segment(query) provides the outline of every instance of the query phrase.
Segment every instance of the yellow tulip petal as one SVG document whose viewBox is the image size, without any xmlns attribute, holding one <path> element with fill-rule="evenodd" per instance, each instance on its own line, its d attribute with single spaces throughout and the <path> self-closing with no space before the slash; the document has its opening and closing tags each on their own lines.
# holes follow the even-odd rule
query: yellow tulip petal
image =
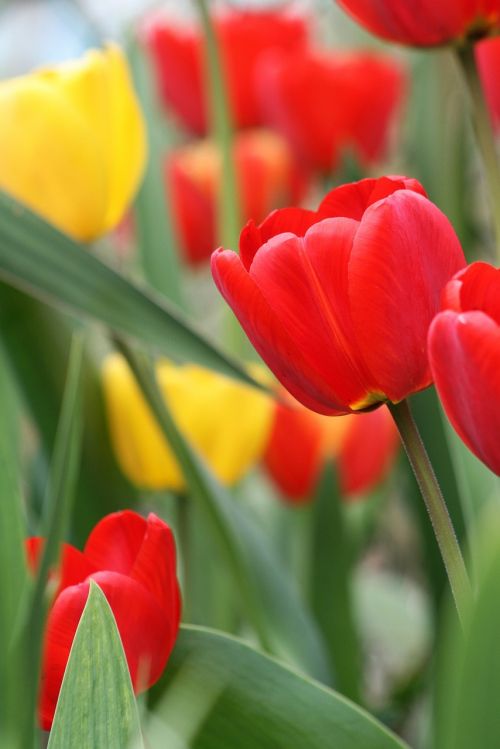
<svg viewBox="0 0 500 749">
<path fill-rule="evenodd" d="M 27 205 L 63 231 L 79 239 L 88 240 L 95 236 L 95 226 L 102 226 L 106 208 L 106 174 L 100 151 L 87 124 L 64 100 L 57 89 L 41 76 L 28 76 L 0 83 L 0 187 Z"/>
</svg>

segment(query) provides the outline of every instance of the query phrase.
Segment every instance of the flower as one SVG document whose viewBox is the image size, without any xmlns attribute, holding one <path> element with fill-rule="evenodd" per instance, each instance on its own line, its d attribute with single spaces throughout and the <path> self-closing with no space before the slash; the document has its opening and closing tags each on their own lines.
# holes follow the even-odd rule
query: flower
<svg viewBox="0 0 500 749">
<path fill-rule="evenodd" d="M 256 70 L 262 55 L 271 50 L 277 50 L 289 60 L 305 45 L 307 37 L 307 26 L 304 18 L 286 11 L 270 10 L 255 11 L 232 9 L 223 14 L 214 15 L 213 21 L 228 89 L 228 94 L 234 125 L 239 128 L 259 126 L 262 122 Z M 167 110 L 174 113 L 187 130 L 198 135 L 205 135 L 208 130 L 208 102 L 206 98 L 205 41 L 203 31 L 197 26 L 180 25 L 163 15 L 154 14 L 146 24 L 143 35 L 146 44 L 151 53 L 157 75 L 160 93 Z"/>
<path fill-rule="evenodd" d="M 187 261 L 194 264 L 208 260 L 216 244 L 217 203 L 222 177 L 222 162 L 221 155 L 215 143 L 208 139 L 177 149 L 170 153 L 166 166 L 167 192 L 172 202 L 173 212 L 181 248 Z M 305 184 L 305 179 L 296 168 L 286 141 L 277 134 L 265 129 L 252 129 L 237 133 L 234 142 L 234 162 L 239 189 L 242 213 L 245 221 L 252 218 L 259 223 L 269 211 L 292 200 L 299 200 Z"/>
<path fill-rule="evenodd" d="M 343 152 L 352 151 L 364 168 L 380 160 L 386 152 L 391 126 L 395 121 L 402 99 L 405 81 L 402 67 L 390 57 L 368 52 L 359 52 L 347 54 L 305 51 L 289 60 L 280 55 L 268 55 L 259 68 L 259 81 L 266 122 L 286 136 L 301 162 L 313 168 L 328 172 L 334 169 Z"/>
<path fill-rule="evenodd" d="M 426 345 L 428 327 L 439 308 L 440 292 L 451 276 L 466 264 L 461 246 L 448 219 L 425 196 L 419 182 L 401 177 L 385 177 L 344 185 L 328 193 L 317 212 L 293 207 L 272 212 L 258 227 L 250 221 L 240 235 L 240 257 L 235 253 L 221 248 L 212 255 L 212 271 L 215 282 L 262 358 L 289 392 L 305 406 L 322 414 L 338 415 L 361 410 L 388 400 L 395 403 L 431 384 Z"/>
<path fill-rule="evenodd" d="M 52 573 L 58 585 L 48 617 L 44 639 L 42 674 L 39 705 L 39 718 L 43 729 L 50 730 L 63 677 L 74 636 L 88 596 L 91 578 L 97 583 L 104 593 L 113 612 L 120 635 L 135 691 L 144 691 L 158 680 L 164 669 L 176 639 L 180 620 L 180 595 L 176 572 L 175 542 L 170 527 L 152 513 L 145 519 L 131 511 L 122 511 L 104 517 L 93 529 L 82 552 L 68 544 L 63 544 L 60 562 L 57 571 Z M 43 538 L 27 538 L 26 547 L 29 566 L 35 570 L 44 542 Z"/>
<path fill-rule="evenodd" d="M 301 406 L 290 398 L 276 404 L 273 425 L 263 461 L 269 474 L 280 489 L 285 499 L 293 503 L 302 503 L 309 500 L 327 460 L 334 460 L 337 468 L 340 490 L 343 496 L 350 498 L 370 491 L 385 475 L 392 463 L 399 445 L 398 433 L 392 418 L 385 406 L 370 412 L 335 419 L 317 414 Z"/>
<path fill-rule="evenodd" d="M 471 451 L 493 471 L 500 476 L 500 271 L 483 262 L 476 262 L 458 274 L 448 283 L 443 294 L 442 311 L 434 318 L 429 333 L 429 356 L 436 387 L 445 411 L 456 431 Z"/>
<path fill-rule="evenodd" d="M 498 84 L 498 73 L 500 69 L 500 37 L 489 38 L 482 41 L 475 46 L 475 52 L 478 69 L 494 128 L 497 133 L 500 129 L 500 92 Z"/>
<path fill-rule="evenodd" d="M 221 482 L 227 485 L 235 484 L 260 457 L 265 446 L 272 418 L 272 403 L 269 397 L 256 389 L 200 367 L 192 365 L 177 366 L 164 360 L 157 364 L 157 377 L 159 386 L 181 431 L 206 462 Z M 112 438 L 116 454 L 123 471 L 133 483 L 144 488 L 182 490 L 185 486 L 183 475 L 171 450 L 147 405 L 123 357 L 111 354 L 105 361 L 103 368 L 103 386 Z"/>
<path fill-rule="evenodd" d="M 400 0 L 337 0 L 339 4 L 358 22 L 372 33 L 390 41 L 416 46 L 433 46 L 461 40 L 467 37 L 477 38 L 499 28 L 500 16 L 500 0 L 428 0 L 414 0 L 410 3 Z"/>
<path fill-rule="evenodd" d="M 0 188 L 8 192 L 72 237 L 85 241 L 93 240 L 117 225 L 133 197 L 141 179 L 146 157 L 145 131 L 142 115 L 133 89 L 127 64 L 122 52 L 116 45 L 110 44 L 103 51 L 91 50 L 83 58 L 51 68 L 42 69 L 21 77 L 0 82 Z"/>
</svg>

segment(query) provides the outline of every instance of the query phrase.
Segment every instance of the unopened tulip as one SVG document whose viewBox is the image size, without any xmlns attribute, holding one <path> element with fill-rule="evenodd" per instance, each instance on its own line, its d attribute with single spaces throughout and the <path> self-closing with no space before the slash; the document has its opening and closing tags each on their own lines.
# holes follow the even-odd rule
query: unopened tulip
<svg viewBox="0 0 500 749">
<path fill-rule="evenodd" d="M 386 152 L 391 133 L 399 112 L 405 84 L 402 66 L 390 57 L 368 52 L 359 52 L 347 54 L 305 51 L 289 60 L 280 55 L 269 55 L 259 68 L 259 79 L 263 110 L 268 124 L 274 127 L 288 139 L 300 162 L 310 167 L 327 172 L 331 171 L 344 153 L 352 153 L 362 166 L 367 167 L 382 159 Z"/>
<path fill-rule="evenodd" d="M 265 394 L 249 386 L 194 365 L 177 366 L 163 360 L 157 366 L 157 381 L 178 427 L 223 484 L 230 485 L 236 483 L 260 458 L 265 446 L 272 419 L 272 402 Z M 118 355 L 111 355 L 106 359 L 103 369 L 103 385 L 112 438 L 116 454 L 122 469 L 132 483 L 144 488 L 182 490 L 185 486 L 184 478 L 173 453 L 143 397 L 124 359 Z"/>
<path fill-rule="evenodd" d="M 336 0 L 359 23 L 374 34 L 388 40 L 414 46 L 433 46 L 462 40 L 470 36 L 474 39 L 500 29 L 500 0 L 411 0 Z"/>
<path fill-rule="evenodd" d="M 304 18 L 283 10 L 252 11 L 233 9 L 213 17 L 214 28 L 219 47 L 233 121 L 236 128 L 262 125 L 258 80 L 256 70 L 263 55 L 271 50 L 278 51 L 289 60 L 306 44 L 307 26 Z M 207 95 L 204 34 L 199 26 L 188 26 L 174 23 L 167 16 L 155 15 L 146 25 L 144 35 L 147 46 L 151 51 L 157 74 L 160 91 L 166 108 L 174 113 L 186 129 L 198 135 L 205 135 L 209 128 L 209 108 Z"/>
<path fill-rule="evenodd" d="M 207 260 L 216 246 L 218 205 L 218 196 L 222 179 L 222 160 L 220 152 L 213 141 L 203 140 L 178 149 L 170 153 L 166 166 L 166 175 L 180 246 L 187 261 L 194 264 Z M 306 180 L 297 169 L 286 141 L 276 133 L 269 130 L 257 129 L 239 132 L 235 137 L 233 153 L 243 220 L 262 221 L 270 210 L 300 198 Z"/>
<path fill-rule="evenodd" d="M 143 118 L 133 89 L 129 70 L 122 52 L 116 45 L 110 45 L 101 51 L 93 50 L 80 59 L 34 72 L 25 76 L 0 82 L 0 187 L 66 233 L 79 240 L 90 241 L 115 227 L 122 218 L 138 187 L 145 165 L 146 145 Z"/>
<path fill-rule="evenodd" d="M 440 292 L 452 275 L 466 265 L 462 249 L 449 220 L 425 195 L 418 182 L 401 177 L 385 177 L 344 185 L 328 193 L 317 211 L 296 208 L 280 209 L 271 214 L 258 226 L 251 222 L 241 231 L 240 254 L 219 248 L 212 256 L 212 271 L 216 283 L 259 354 L 290 393 L 305 406 L 325 415 L 344 414 L 362 410 L 385 401 L 397 402 L 432 383 L 426 346 L 428 328 L 439 307 Z"/>
<path fill-rule="evenodd" d="M 448 284 L 443 295 L 443 311 L 436 316 L 429 331 L 429 356 L 435 384 L 445 411 L 456 431 L 471 451 L 493 471 L 500 476 L 500 271 L 485 263 L 477 262 L 456 275 Z"/>
<path fill-rule="evenodd" d="M 333 460 L 337 468 L 339 487 L 343 497 L 350 498 L 368 492 L 382 480 L 393 462 L 399 443 L 398 434 L 392 418 L 387 409 L 383 407 L 370 412 L 336 419 L 320 415 L 304 408 L 290 399 L 276 404 L 273 425 L 264 457 L 264 463 L 270 475 L 282 492 L 284 499 L 294 503 L 302 503 L 311 499 L 315 487 L 328 460 Z"/>
<path fill-rule="evenodd" d="M 45 633 L 39 708 L 40 723 L 43 729 L 50 730 L 64 673 L 77 627 L 87 600 L 91 579 L 97 583 L 106 597 L 114 615 L 123 646 L 135 692 L 148 688 L 160 678 L 176 639 L 180 620 L 180 595 L 176 572 L 175 542 L 170 528 L 152 513 L 145 519 L 130 510 L 105 516 L 93 529 L 82 552 L 67 543 L 63 545 L 60 563 L 55 575 L 58 586 L 49 614 Z M 25 544 L 30 568 L 36 569 L 44 541 L 40 538 L 29 538 Z"/>
</svg>

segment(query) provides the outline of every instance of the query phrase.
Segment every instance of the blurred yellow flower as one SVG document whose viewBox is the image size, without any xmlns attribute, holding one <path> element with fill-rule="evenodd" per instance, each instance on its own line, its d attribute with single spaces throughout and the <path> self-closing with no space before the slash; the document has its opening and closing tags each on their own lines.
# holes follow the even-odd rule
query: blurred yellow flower
<svg viewBox="0 0 500 749">
<path fill-rule="evenodd" d="M 140 182 L 146 160 L 146 142 L 144 121 L 133 87 L 127 62 L 119 47 L 110 43 L 104 50 L 91 50 L 80 59 L 37 71 L 24 76 L 0 82 L 0 188 L 8 192 L 66 233 L 79 240 L 90 241 L 111 229 L 120 221 Z"/>
<path fill-rule="evenodd" d="M 179 428 L 224 485 L 233 485 L 262 456 L 270 430 L 273 410 L 272 399 L 256 389 L 195 365 L 176 366 L 163 359 L 157 366 L 157 381 Z M 122 469 L 131 482 L 143 488 L 182 490 L 185 483 L 177 462 L 154 419 L 123 357 L 115 353 L 106 359 L 103 366 L 103 378 L 104 392 L 112 439 L 117 457 Z"/>
</svg>

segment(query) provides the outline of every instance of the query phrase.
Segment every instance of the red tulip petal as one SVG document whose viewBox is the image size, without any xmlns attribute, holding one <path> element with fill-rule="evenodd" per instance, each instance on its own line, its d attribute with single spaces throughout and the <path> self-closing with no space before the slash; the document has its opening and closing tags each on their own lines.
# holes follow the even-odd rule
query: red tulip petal
<svg viewBox="0 0 500 749">
<path fill-rule="evenodd" d="M 467 267 L 463 273 L 458 276 L 458 281 L 460 285 L 460 309 L 465 312 L 475 310 L 483 312 L 500 324 L 500 270 L 484 262 L 476 262 Z M 450 292 L 447 294 L 449 300 Z"/>
<path fill-rule="evenodd" d="M 446 311 L 439 314 L 433 322 L 429 332 L 429 356 L 436 387 L 447 415 L 455 429 L 465 443 L 491 470 L 500 476 L 500 326 L 484 313 L 474 311 L 461 314 Z"/>
<path fill-rule="evenodd" d="M 102 589 L 111 607 L 119 630 L 135 690 L 143 690 L 155 683 L 162 673 L 174 643 L 177 630 L 177 622 L 169 620 L 150 592 L 134 580 L 114 572 L 99 572 L 92 576 Z M 43 671 L 41 684 L 40 719 L 42 727 L 48 731 L 51 725 L 63 676 L 76 630 L 88 596 L 89 583 L 85 582 L 68 588 L 58 597 L 49 615 L 45 638 Z"/>
<path fill-rule="evenodd" d="M 367 493 L 383 479 L 393 461 L 399 446 L 399 436 L 393 420 L 387 408 L 383 406 L 373 411 L 352 416 L 350 427 L 345 436 L 338 457 L 338 466 L 341 491 L 344 496 Z"/>
<path fill-rule="evenodd" d="M 342 216 L 360 221 L 364 213 L 369 206 L 381 199 L 399 190 L 408 189 L 426 196 L 425 190 L 417 180 L 396 176 L 390 176 L 377 179 L 369 178 L 363 179 L 357 182 L 342 185 L 330 191 L 321 202 L 318 212 L 321 218 Z"/>
<path fill-rule="evenodd" d="M 240 259 L 235 252 L 219 250 L 212 255 L 212 272 L 215 282 L 223 296 L 231 307 L 253 345 L 276 376 L 289 392 L 307 407 L 324 414 L 344 413 L 343 406 L 332 399 L 332 394 L 321 376 L 316 370 L 311 369 L 306 355 L 298 346 L 266 300 L 253 279 L 245 269 Z"/>
<path fill-rule="evenodd" d="M 258 227 L 252 220 L 242 230 L 240 237 L 240 254 L 244 267 L 249 271 L 258 248 L 274 236 L 285 233 L 291 233 L 300 237 L 304 236 L 306 232 L 318 219 L 318 214 L 314 211 L 300 208 L 289 207 L 273 211 Z"/>
<path fill-rule="evenodd" d="M 86 558 L 82 552 L 69 544 L 62 544 L 60 562 L 56 570 L 51 571 L 50 576 L 52 580 L 59 576 L 59 583 L 55 597 L 65 588 L 83 581 L 92 573 L 96 571 L 96 567 Z M 38 537 L 32 537 L 25 540 L 25 546 L 29 568 L 34 572 L 38 567 L 40 556 L 46 539 Z"/>
<path fill-rule="evenodd" d="M 94 527 L 87 540 L 84 551 L 85 556 L 100 570 L 109 570 L 122 573 L 127 575 L 131 573 L 144 540 L 147 529 L 147 522 L 141 515 L 129 510 L 112 513 L 106 516 Z"/>
<path fill-rule="evenodd" d="M 331 401 L 348 407 L 366 396 L 367 384 L 364 373 L 357 366 L 355 345 L 350 338 L 347 303 L 347 266 L 353 242 L 359 223 L 349 219 L 333 218 L 314 224 L 303 239 L 285 233 L 273 238 L 260 248 L 251 266 L 250 274 L 274 313 L 281 327 L 285 329 L 301 352 L 310 372 L 315 372 L 318 379 L 331 389 Z"/>
<path fill-rule="evenodd" d="M 406 190 L 401 190 L 369 207 L 362 220 L 355 238 L 349 265 L 349 289 L 353 326 L 362 355 L 380 390 L 391 400 L 398 401 L 431 383 L 431 376 L 427 360 L 426 343 L 428 327 L 438 310 L 441 292 L 447 282 L 465 263 L 461 246 L 449 221 L 432 203 L 416 193 Z"/>
</svg>

